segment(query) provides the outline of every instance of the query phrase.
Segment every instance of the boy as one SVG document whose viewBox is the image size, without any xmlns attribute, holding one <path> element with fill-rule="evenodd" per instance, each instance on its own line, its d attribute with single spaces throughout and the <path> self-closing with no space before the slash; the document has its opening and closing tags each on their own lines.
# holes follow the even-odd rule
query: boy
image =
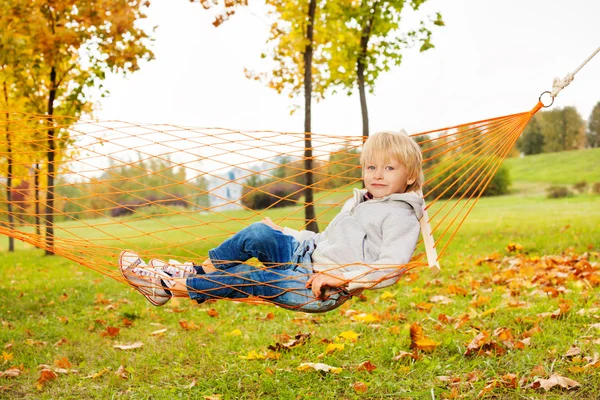
<svg viewBox="0 0 600 400">
<path fill-rule="evenodd" d="M 365 190 L 354 189 L 353 198 L 347 201 L 340 212 L 322 233 L 295 230 L 277 225 L 267 218 L 242 230 L 209 252 L 209 257 L 202 266 L 194 266 L 190 263 L 178 266 L 176 261 L 168 264 L 156 259 L 151 260 L 149 267 L 132 251 L 123 251 L 119 258 L 119 265 L 125 279 L 155 305 L 163 305 L 172 297 L 190 297 L 200 303 L 208 299 L 220 298 L 239 299 L 253 296 L 289 309 L 307 312 L 324 312 L 336 308 L 354 295 L 365 289 L 377 289 L 394 284 L 407 269 L 398 267 L 409 262 L 416 245 L 420 230 L 419 221 L 423 211 L 423 200 L 418 193 L 423 183 L 422 156 L 419 146 L 403 131 L 397 132 L 380 132 L 372 136 L 365 142 L 361 158 L 362 172 Z M 254 267 L 243 262 L 256 257 L 265 267 Z"/>
</svg>

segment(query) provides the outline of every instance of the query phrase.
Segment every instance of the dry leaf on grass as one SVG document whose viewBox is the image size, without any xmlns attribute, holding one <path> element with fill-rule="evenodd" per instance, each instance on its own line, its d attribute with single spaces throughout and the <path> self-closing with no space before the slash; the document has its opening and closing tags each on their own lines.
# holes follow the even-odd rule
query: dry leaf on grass
<svg viewBox="0 0 600 400">
<path fill-rule="evenodd" d="M 17 377 L 23 372 L 18 368 L 14 367 L 12 367 L 7 370 L 3 372 L 0 371 L 0 377 L 12 378 Z"/>
<path fill-rule="evenodd" d="M 311 333 L 302 334 L 304 333 L 298 333 L 293 339 L 289 339 L 284 344 L 279 342 L 274 345 L 267 346 L 269 350 L 278 351 L 287 351 L 300 346 L 304 345 L 311 336 Z"/>
<path fill-rule="evenodd" d="M 355 382 L 352 386 L 354 390 L 358 393 L 363 393 L 367 392 L 368 388 L 367 384 L 363 382 L 359 381 L 360 382 Z"/>
<path fill-rule="evenodd" d="M 410 331 L 411 343 L 410 348 L 422 350 L 428 352 L 433 351 L 440 344 L 426 337 L 421 326 L 417 323 L 413 323 L 410 327 Z"/>
<path fill-rule="evenodd" d="M 538 379 L 526 387 L 536 389 L 542 388 L 547 391 L 551 389 L 555 386 L 559 386 L 565 388 L 569 390 L 581 386 L 581 384 L 569 378 L 564 377 L 559 375 L 553 374 L 550 378 L 546 379 Z"/>
<path fill-rule="evenodd" d="M 129 375 L 129 374 L 124 365 L 120 365 L 118 369 L 115 373 L 115 375 L 116 375 L 123 379 L 128 379 Z"/>
<path fill-rule="evenodd" d="M 313 370 L 324 373 L 328 373 L 330 372 L 336 374 L 340 373 L 342 370 L 342 368 L 330 366 L 326 364 L 320 363 L 301 363 L 297 368 L 297 370 L 302 371 Z"/>
<path fill-rule="evenodd" d="M 144 345 L 143 344 L 142 342 L 135 342 L 135 343 L 128 345 L 122 345 L 118 344 L 113 346 L 113 348 L 116 348 L 122 350 L 128 350 L 140 348 Z"/>
<path fill-rule="evenodd" d="M 370 373 L 371 372 L 378 368 L 368 360 L 367 360 L 358 365 L 356 369 L 358 370 L 356 371 L 366 371 Z"/>
<path fill-rule="evenodd" d="M 116 327 L 114 327 L 109 326 L 106 330 L 107 331 L 101 332 L 101 336 L 103 336 L 114 337 L 118 335 L 120 331 L 120 328 Z"/>
<path fill-rule="evenodd" d="M 40 375 L 36 383 L 36 389 L 41 390 L 46 383 L 57 378 L 58 375 L 53 371 L 50 369 L 43 369 L 40 371 Z"/>
</svg>

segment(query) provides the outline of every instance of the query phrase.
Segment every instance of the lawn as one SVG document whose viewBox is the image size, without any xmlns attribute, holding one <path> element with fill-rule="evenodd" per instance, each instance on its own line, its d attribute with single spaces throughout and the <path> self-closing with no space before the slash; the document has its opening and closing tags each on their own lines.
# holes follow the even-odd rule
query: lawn
<svg viewBox="0 0 600 400">
<path fill-rule="evenodd" d="M 418 270 L 387 290 L 372 291 L 327 314 L 313 315 L 291 312 L 267 305 L 251 305 L 223 301 L 198 305 L 186 300 L 172 301 L 162 308 L 155 308 L 128 286 L 60 257 L 45 257 L 41 251 L 19 243 L 16 253 L 6 254 L 6 238 L 0 244 L 0 325 L 1 367 L 0 398 L 70 399 L 91 398 L 161 399 L 182 398 L 236 399 L 351 399 L 355 398 L 426 399 L 487 397 L 491 398 L 596 399 L 599 386 L 600 301 L 598 253 L 600 249 L 600 197 L 589 194 L 560 199 L 546 199 L 543 194 L 524 191 L 506 196 L 481 199 L 442 259 L 442 273 L 433 277 L 426 269 Z M 569 390 L 556 386 L 547 391 L 534 387 L 553 375 L 570 378 L 581 385 Z M 417 322 L 431 343 L 422 350 L 411 350 L 410 326 Z M 322 363 L 337 368 L 329 373 L 300 367 L 305 363 Z M 303 333 L 298 346 L 285 350 L 268 348 L 291 340 Z M 121 350 L 113 346 L 143 343 L 138 349 Z M 272 211 L 273 219 L 289 214 L 291 209 Z M 515 253 L 506 249 L 511 242 L 523 247 Z M 144 247 L 144 238 L 133 244 Z M 561 256 L 541 260 L 544 255 Z M 44 382 L 41 376 L 54 378 Z"/>
</svg>

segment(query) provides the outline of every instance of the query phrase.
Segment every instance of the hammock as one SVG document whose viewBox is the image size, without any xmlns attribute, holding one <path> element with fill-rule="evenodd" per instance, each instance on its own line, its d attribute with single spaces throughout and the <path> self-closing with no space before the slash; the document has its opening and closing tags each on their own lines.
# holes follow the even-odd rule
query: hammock
<svg viewBox="0 0 600 400">
<path fill-rule="evenodd" d="M 361 187 L 359 158 L 363 137 L 262 131 L 244 131 L 215 128 L 202 129 L 182 126 L 133 123 L 118 121 L 87 121 L 58 116 L 37 115 L 4 110 L 1 114 L 0 157 L 4 170 L 0 179 L 0 233 L 69 259 L 119 281 L 124 281 L 116 265 L 119 252 L 129 248 L 145 259 L 175 259 L 200 265 L 207 259 L 207 251 L 241 229 L 268 216 L 280 225 L 300 229 L 317 226 L 322 231 L 357 186 Z M 423 157 L 425 214 L 421 220 L 422 238 L 412 259 L 407 265 L 372 265 L 374 269 L 389 269 L 389 276 L 418 267 L 429 266 L 433 272 L 439 271 L 439 260 L 480 197 L 493 189 L 495 175 L 533 115 L 544 105 L 541 100 L 529 111 L 411 135 L 422 147 Z M 551 101 L 573 76 L 556 81 Z M 260 263 L 251 261 L 256 268 L 274 268 Z M 250 297 L 243 301 L 254 302 L 265 300 Z"/>
</svg>

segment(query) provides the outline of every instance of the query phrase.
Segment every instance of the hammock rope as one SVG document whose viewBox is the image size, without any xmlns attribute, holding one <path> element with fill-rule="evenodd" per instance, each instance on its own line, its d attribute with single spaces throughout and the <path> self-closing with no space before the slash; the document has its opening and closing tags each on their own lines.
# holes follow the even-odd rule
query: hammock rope
<svg viewBox="0 0 600 400">
<path fill-rule="evenodd" d="M 569 73 L 562 79 L 558 78 L 554 78 L 552 86 L 553 90 L 550 94 L 553 99 L 566 87 L 572 82 L 576 74 L 588 63 L 592 60 L 592 58 L 600 52 L 600 46 L 593 53 L 576 68 L 573 72 Z"/>
</svg>

